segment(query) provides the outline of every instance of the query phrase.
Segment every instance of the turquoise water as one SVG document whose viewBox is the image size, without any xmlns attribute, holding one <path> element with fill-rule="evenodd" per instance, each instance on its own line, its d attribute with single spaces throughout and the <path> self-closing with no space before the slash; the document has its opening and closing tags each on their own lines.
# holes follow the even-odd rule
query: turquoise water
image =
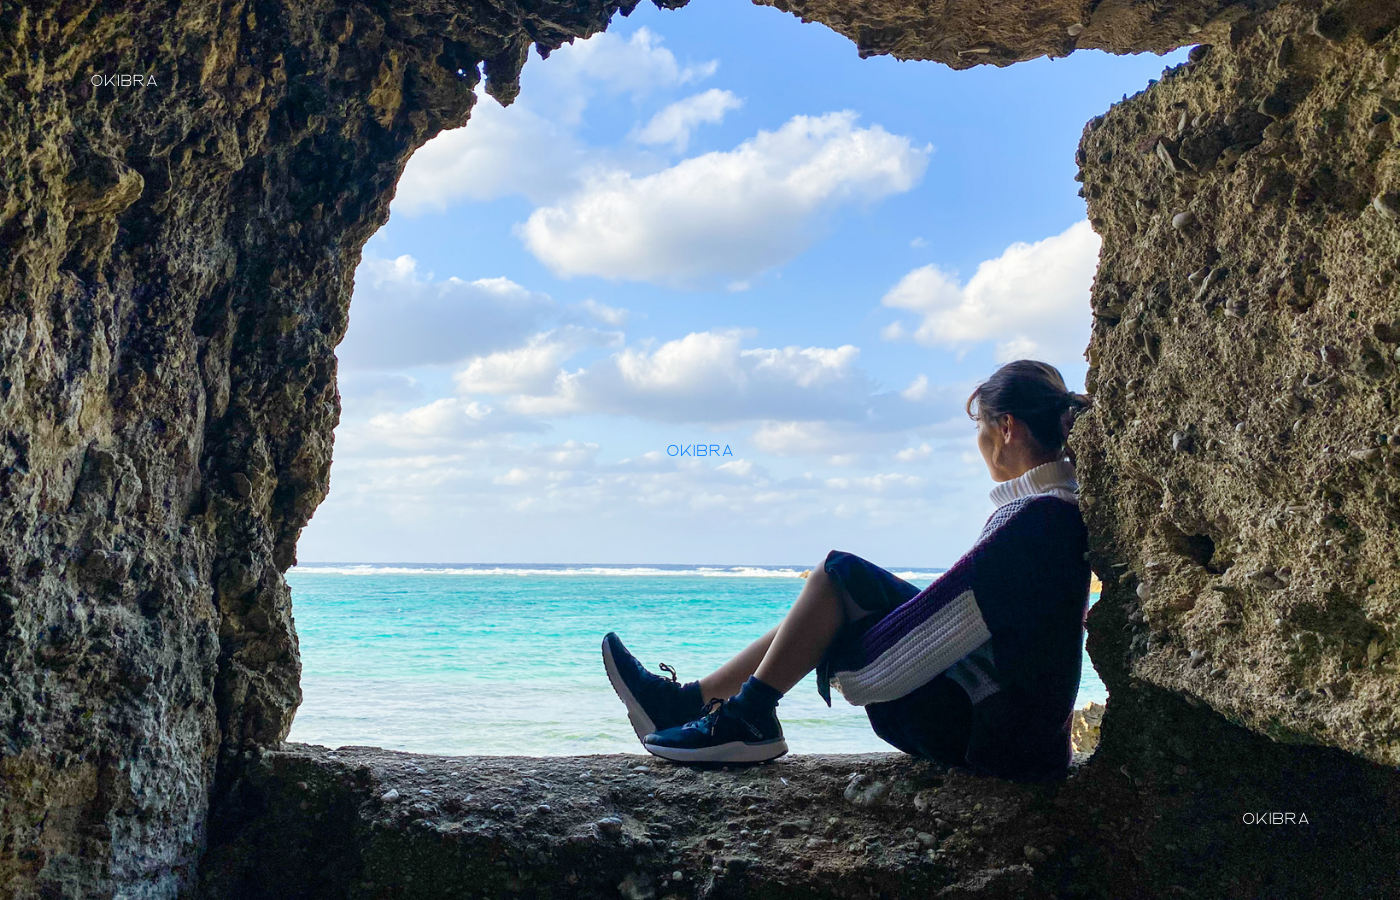
<svg viewBox="0 0 1400 900">
<path fill-rule="evenodd" d="M 311 564 L 288 571 L 302 656 L 304 698 L 288 739 L 330 746 L 364 745 L 431 754 L 542 755 L 642 752 L 603 670 L 600 653 L 601 636 L 613 629 L 653 672 L 662 661 L 676 667 L 683 682 L 699 678 L 779 621 L 801 588 L 800 567 L 599 566 L 364 566 Z M 891 749 L 874 735 L 862 710 L 834 695 L 832 708 L 825 707 L 810 676 L 782 700 L 779 711 L 790 747 L 796 753 L 884 751 Z M 1085 655 L 1078 705 L 1106 699 L 1106 692 Z M 897 571 L 901 577 L 922 587 L 936 577 L 936 571 Z"/>
</svg>

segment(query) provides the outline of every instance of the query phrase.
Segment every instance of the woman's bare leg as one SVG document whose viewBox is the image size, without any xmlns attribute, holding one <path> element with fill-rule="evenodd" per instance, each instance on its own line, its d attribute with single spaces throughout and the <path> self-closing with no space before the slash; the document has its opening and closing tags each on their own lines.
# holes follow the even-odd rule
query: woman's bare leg
<svg viewBox="0 0 1400 900">
<path fill-rule="evenodd" d="M 847 619 L 845 608 L 823 564 L 812 569 L 799 596 L 779 626 L 768 632 L 700 682 L 702 696 L 707 700 L 713 697 L 724 699 L 736 694 L 749 675 L 756 675 L 762 681 L 785 694 L 819 663 L 827 648 Z"/>
<path fill-rule="evenodd" d="M 700 680 L 702 698 L 707 701 L 712 698 L 726 699 L 737 693 L 748 677 L 754 674 L 779 630 L 778 626 L 771 629 L 709 675 Z"/>
</svg>

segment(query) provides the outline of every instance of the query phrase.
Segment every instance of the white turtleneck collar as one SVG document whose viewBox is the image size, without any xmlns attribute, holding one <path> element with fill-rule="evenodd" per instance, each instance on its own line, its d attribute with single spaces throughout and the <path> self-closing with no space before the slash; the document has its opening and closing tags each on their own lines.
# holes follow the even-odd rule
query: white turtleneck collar
<svg viewBox="0 0 1400 900">
<path fill-rule="evenodd" d="M 1067 458 L 1036 466 L 1016 478 L 997 484 L 989 494 L 997 509 L 1018 498 L 1042 494 L 1050 494 L 1073 503 L 1078 503 L 1078 486 L 1073 465 Z"/>
</svg>

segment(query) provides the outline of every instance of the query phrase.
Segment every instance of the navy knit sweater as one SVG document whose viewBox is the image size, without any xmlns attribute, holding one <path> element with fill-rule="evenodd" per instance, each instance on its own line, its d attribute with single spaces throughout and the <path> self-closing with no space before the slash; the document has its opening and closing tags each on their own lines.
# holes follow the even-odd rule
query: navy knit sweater
<svg viewBox="0 0 1400 900">
<path fill-rule="evenodd" d="M 893 609 L 851 641 L 839 642 L 819 673 L 819 688 L 827 678 L 855 706 L 898 699 L 945 672 L 966 689 L 973 704 L 973 723 L 966 762 L 982 771 L 1006 777 L 1029 779 L 1058 777 L 1071 759 L 1070 724 L 1079 683 L 1090 580 L 1086 530 L 1072 492 L 1076 487 L 1068 461 L 1032 469 L 1030 483 L 1045 486 L 1048 475 L 1064 475 L 1048 490 L 1009 498 L 993 513 L 973 547 L 933 583 Z M 1026 475 L 1016 488 L 1026 491 Z"/>
</svg>

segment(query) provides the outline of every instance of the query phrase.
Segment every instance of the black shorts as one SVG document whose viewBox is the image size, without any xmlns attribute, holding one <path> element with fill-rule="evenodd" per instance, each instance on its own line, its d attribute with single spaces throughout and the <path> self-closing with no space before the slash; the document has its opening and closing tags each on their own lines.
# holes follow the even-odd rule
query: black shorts
<svg viewBox="0 0 1400 900">
<path fill-rule="evenodd" d="M 945 674 L 941 674 L 917 689 L 892 701 L 868 704 L 865 709 L 876 735 L 901 751 L 949 765 L 965 765 L 973 718 L 972 703 L 965 690 Z M 818 685 L 825 699 L 829 699 L 829 690 L 823 679 L 828 678 L 832 660 L 839 658 L 843 644 L 860 640 L 860 636 L 892 610 L 918 593 L 919 588 L 864 559 L 842 551 L 831 551 L 825 562 L 825 569 L 849 602 L 868 613 L 841 630 L 818 670 Z"/>
</svg>

